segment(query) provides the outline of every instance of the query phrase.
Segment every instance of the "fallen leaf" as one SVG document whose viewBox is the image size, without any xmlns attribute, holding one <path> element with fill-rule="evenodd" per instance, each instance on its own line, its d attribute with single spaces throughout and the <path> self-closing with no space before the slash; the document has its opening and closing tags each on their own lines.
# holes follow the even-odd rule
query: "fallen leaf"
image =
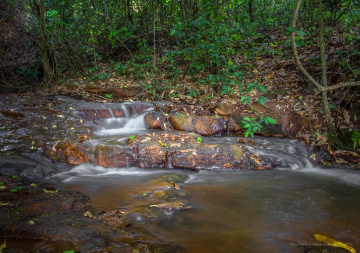
<svg viewBox="0 0 360 253">
<path fill-rule="evenodd" d="M 269 74 L 269 75 L 264 78 L 266 79 L 270 79 L 275 75 L 273 74 Z"/>
<path fill-rule="evenodd" d="M 255 155 L 250 155 L 250 157 L 256 164 L 261 165 L 262 165 L 260 161 L 259 160 L 258 155 L 254 154 Z"/>
<path fill-rule="evenodd" d="M 166 143 L 165 145 L 161 140 L 158 140 L 158 143 L 163 147 L 167 147 Z"/>
<path fill-rule="evenodd" d="M 92 218 L 93 216 L 91 212 L 90 211 L 86 211 L 84 214 L 85 217 L 89 217 Z"/>
<path fill-rule="evenodd" d="M 172 181 L 171 183 L 173 186 L 175 190 L 179 190 L 180 189 L 179 185 L 178 185 Z"/>
<path fill-rule="evenodd" d="M 331 238 L 318 234 L 314 234 L 315 239 L 319 241 L 327 244 L 333 247 L 337 247 L 346 249 L 347 250 L 352 253 L 356 253 L 355 249 L 350 246 L 346 244 Z"/>
<path fill-rule="evenodd" d="M 45 193 L 53 194 L 58 192 L 58 190 L 49 190 L 43 189 Z"/>
<path fill-rule="evenodd" d="M 141 139 L 140 143 L 144 143 L 152 139 L 150 138 L 146 138 L 142 140 Z"/>
<path fill-rule="evenodd" d="M 27 222 L 26 223 L 30 225 L 34 225 L 35 224 L 34 221 L 30 220 Z"/>
</svg>

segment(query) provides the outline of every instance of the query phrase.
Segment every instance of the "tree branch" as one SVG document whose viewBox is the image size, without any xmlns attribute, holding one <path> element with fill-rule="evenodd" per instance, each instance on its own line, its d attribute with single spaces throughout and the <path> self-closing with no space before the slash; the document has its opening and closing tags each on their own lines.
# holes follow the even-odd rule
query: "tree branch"
<svg viewBox="0 0 360 253">
<path fill-rule="evenodd" d="M 296 46 L 296 41 L 295 34 L 294 30 L 291 35 L 292 47 L 295 59 L 296 62 L 299 68 L 306 77 L 321 91 L 323 90 L 323 88 L 307 71 L 302 65 L 299 58 Z M 296 7 L 292 22 L 292 27 L 295 28 L 298 14 L 301 4 L 302 0 L 299 0 Z"/>
<path fill-rule="evenodd" d="M 327 91 L 336 89 L 344 87 L 359 86 L 360 86 L 360 81 L 356 81 L 354 82 L 345 82 L 330 86 L 329 86 L 325 88 L 323 88 L 323 91 Z"/>
</svg>

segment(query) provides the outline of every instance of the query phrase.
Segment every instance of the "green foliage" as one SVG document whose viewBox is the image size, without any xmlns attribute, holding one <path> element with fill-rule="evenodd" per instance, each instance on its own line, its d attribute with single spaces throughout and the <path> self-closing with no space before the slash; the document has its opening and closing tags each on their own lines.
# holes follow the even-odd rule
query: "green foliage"
<svg viewBox="0 0 360 253">
<path fill-rule="evenodd" d="M 269 117 L 265 117 L 261 116 L 261 117 L 259 120 L 255 118 L 249 119 L 251 118 L 245 117 L 240 121 L 240 123 L 244 129 L 246 129 L 245 133 L 245 137 L 248 137 L 249 133 L 251 137 L 254 137 L 254 133 L 262 129 L 262 123 L 265 123 L 266 125 L 271 124 L 276 124 L 276 122 L 273 118 Z"/>
<path fill-rule="evenodd" d="M 357 146 L 360 146 L 360 133 L 359 131 L 355 131 L 352 133 L 352 137 L 351 138 L 353 142 L 353 146 L 354 150 Z"/>
<path fill-rule="evenodd" d="M 136 136 L 134 135 L 133 135 L 129 137 L 129 140 L 131 140 Z"/>
<path fill-rule="evenodd" d="M 11 188 L 10 192 L 15 193 L 21 190 L 23 188 L 21 187 L 17 187 L 12 189 Z"/>
<path fill-rule="evenodd" d="M 5 249 L 7 245 L 6 244 L 6 238 L 4 242 L 4 243 L 1 244 L 0 249 L 0 253 Z"/>
<path fill-rule="evenodd" d="M 202 142 L 202 138 L 200 137 L 198 137 L 197 140 L 198 143 Z"/>
<path fill-rule="evenodd" d="M 105 94 L 105 97 L 110 99 L 113 98 L 113 94 Z"/>
</svg>

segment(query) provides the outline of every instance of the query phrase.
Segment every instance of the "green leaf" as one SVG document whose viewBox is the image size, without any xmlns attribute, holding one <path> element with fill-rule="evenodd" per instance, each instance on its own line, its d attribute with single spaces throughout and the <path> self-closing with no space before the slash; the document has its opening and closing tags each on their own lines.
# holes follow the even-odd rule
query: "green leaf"
<svg viewBox="0 0 360 253">
<path fill-rule="evenodd" d="M 251 125 L 247 124 L 243 126 L 245 128 L 249 128 L 250 126 Z"/>
<path fill-rule="evenodd" d="M 263 90 L 266 94 L 267 92 L 267 86 L 263 85 L 260 85 L 261 90 Z"/>
<path fill-rule="evenodd" d="M 105 97 L 111 99 L 113 96 L 113 94 L 105 94 Z"/>
<path fill-rule="evenodd" d="M 233 64 L 234 63 L 230 60 L 229 59 L 228 63 L 231 67 Z"/>
<path fill-rule="evenodd" d="M 172 29 L 170 34 L 171 36 L 175 34 L 176 30 L 174 29 Z"/>
<path fill-rule="evenodd" d="M 6 238 L 5 241 L 0 247 L 0 253 L 2 252 L 2 250 L 6 248 Z"/>
<path fill-rule="evenodd" d="M 271 117 L 266 117 L 265 120 L 266 121 L 271 124 L 276 124 L 276 121 Z"/>
<path fill-rule="evenodd" d="M 17 187 L 12 189 L 9 191 L 15 193 L 22 189 L 22 187 Z"/>
<path fill-rule="evenodd" d="M 129 137 L 129 140 L 131 140 L 136 136 L 134 135 L 133 135 Z"/>
<path fill-rule="evenodd" d="M 202 140 L 201 136 L 200 138 L 199 136 L 197 139 L 197 142 L 201 142 Z"/>
<path fill-rule="evenodd" d="M 295 32 L 296 30 L 294 27 L 290 26 L 286 29 L 291 32 Z"/>
</svg>

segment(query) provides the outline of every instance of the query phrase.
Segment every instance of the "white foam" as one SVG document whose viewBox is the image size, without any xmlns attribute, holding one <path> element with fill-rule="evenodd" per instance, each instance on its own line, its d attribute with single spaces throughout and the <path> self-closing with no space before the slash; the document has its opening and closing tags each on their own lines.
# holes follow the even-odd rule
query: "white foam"
<svg viewBox="0 0 360 253">
<path fill-rule="evenodd" d="M 128 133 L 135 133 L 146 130 L 147 129 L 145 123 L 144 118 L 145 114 L 142 114 L 134 118 L 110 118 L 106 121 L 110 124 L 115 122 L 122 123 L 126 122 L 124 126 L 120 128 L 105 129 L 101 129 L 101 130 L 95 132 L 96 135 L 101 136 L 114 135 Z"/>
</svg>

